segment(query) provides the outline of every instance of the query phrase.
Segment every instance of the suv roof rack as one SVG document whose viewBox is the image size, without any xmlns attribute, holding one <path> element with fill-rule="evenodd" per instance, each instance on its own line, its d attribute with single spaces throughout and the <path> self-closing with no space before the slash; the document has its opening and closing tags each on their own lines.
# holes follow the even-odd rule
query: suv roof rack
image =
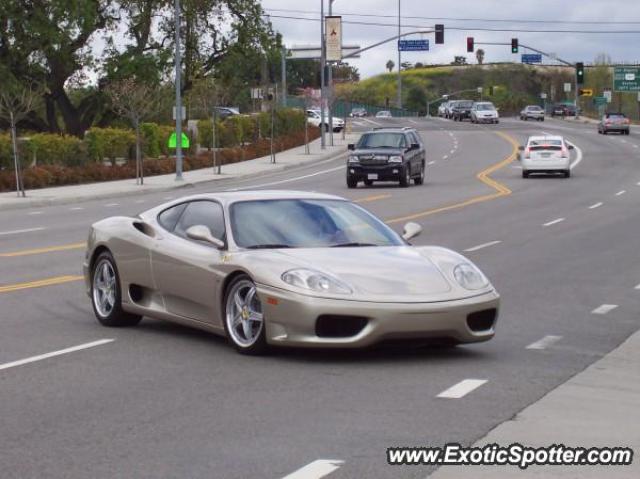
<svg viewBox="0 0 640 479">
<path fill-rule="evenodd" d="M 374 127 L 373 129 L 374 131 L 379 130 L 404 130 L 402 131 L 412 130 L 416 128 L 405 126 L 402 127 L 398 126 L 387 126 L 385 127 Z"/>
</svg>

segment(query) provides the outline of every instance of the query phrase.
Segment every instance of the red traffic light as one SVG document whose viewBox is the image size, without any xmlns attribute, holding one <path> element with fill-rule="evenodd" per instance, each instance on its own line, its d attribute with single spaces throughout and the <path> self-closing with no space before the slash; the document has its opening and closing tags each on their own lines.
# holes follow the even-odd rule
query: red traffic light
<svg viewBox="0 0 640 479">
<path fill-rule="evenodd" d="M 467 52 L 473 52 L 474 50 L 474 38 L 472 37 L 467 37 Z"/>
</svg>

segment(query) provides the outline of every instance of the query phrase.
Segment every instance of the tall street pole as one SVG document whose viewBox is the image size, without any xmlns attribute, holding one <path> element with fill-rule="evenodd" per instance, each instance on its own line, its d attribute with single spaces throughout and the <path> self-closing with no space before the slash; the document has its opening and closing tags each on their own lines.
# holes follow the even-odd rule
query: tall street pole
<svg viewBox="0 0 640 479">
<path fill-rule="evenodd" d="M 176 181 L 180 181 L 183 179 L 182 172 L 182 149 L 181 145 L 182 133 L 182 116 L 181 93 L 181 66 L 180 43 L 180 0 L 175 0 L 174 4 L 175 38 L 175 76 L 176 110 Z"/>
<path fill-rule="evenodd" d="M 333 63 L 329 63 L 328 68 L 328 115 L 329 133 L 330 145 L 334 147 L 333 126 L 333 104 L 332 106 L 333 98 L 333 73 L 332 71 L 333 67 Z M 332 5 L 335 0 L 329 0 L 329 16 L 332 16 Z"/>
<path fill-rule="evenodd" d="M 321 112 L 320 126 L 321 132 L 321 149 L 326 149 L 325 128 L 324 124 L 325 118 L 325 68 L 326 62 L 325 39 L 324 22 L 325 24 L 324 11 L 324 0 L 321 0 L 321 60 L 320 64 L 321 72 L 321 104 L 320 108 Z"/>
<path fill-rule="evenodd" d="M 286 67 L 286 60 L 287 50 L 285 46 L 283 45 L 281 53 L 281 59 L 282 57 L 281 66 L 281 70 L 282 92 L 281 96 L 282 100 L 282 106 L 287 108 L 287 90 Z"/>
<path fill-rule="evenodd" d="M 401 67 L 401 52 L 398 44 L 398 71 L 397 94 L 397 105 L 399 109 L 402 109 L 402 90 Z M 401 0 L 398 0 L 398 35 L 401 36 Z"/>
</svg>

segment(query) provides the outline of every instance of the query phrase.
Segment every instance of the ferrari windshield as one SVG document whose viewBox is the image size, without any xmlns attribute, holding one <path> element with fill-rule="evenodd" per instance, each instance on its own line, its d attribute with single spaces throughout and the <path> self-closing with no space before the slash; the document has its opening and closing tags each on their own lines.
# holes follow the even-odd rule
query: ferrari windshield
<svg viewBox="0 0 640 479">
<path fill-rule="evenodd" d="M 253 249 L 266 248 L 304 248 L 327 247 L 382 246 L 398 246 L 406 243 L 392 230 L 379 220 L 358 206 L 346 201 L 337 200 L 287 199 L 263 200 L 237 202 L 231 205 L 230 212 L 231 227 L 235 243 L 240 247 Z"/>
</svg>

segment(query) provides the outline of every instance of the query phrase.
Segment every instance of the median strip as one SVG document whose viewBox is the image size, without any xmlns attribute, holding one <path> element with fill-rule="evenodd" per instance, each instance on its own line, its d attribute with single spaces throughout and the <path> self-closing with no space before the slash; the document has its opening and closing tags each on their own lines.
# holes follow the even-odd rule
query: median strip
<svg viewBox="0 0 640 479">
<path fill-rule="evenodd" d="M 79 281 L 83 279 L 83 276 L 75 275 L 67 275 L 63 276 L 58 276 L 45 279 L 2 286 L 0 286 L 0 293 L 4 293 L 27 289 L 49 286 L 71 282 Z"/>
<path fill-rule="evenodd" d="M 361 198 L 353 201 L 356 203 L 364 203 L 371 202 L 383 199 L 389 198 L 392 196 L 389 194 L 381 194 L 379 195 L 374 195 L 366 197 Z"/>
<path fill-rule="evenodd" d="M 86 247 L 86 243 L 82 242 L 80 243 L 76 243 L 64 245 L 23 250 L 6 253 L 0 253 L 0 257 L 13 257 L 26 256 L 47 253 L 52 252 L 72 250 L 78 249 L 82 249 Z"/>
</svg>

